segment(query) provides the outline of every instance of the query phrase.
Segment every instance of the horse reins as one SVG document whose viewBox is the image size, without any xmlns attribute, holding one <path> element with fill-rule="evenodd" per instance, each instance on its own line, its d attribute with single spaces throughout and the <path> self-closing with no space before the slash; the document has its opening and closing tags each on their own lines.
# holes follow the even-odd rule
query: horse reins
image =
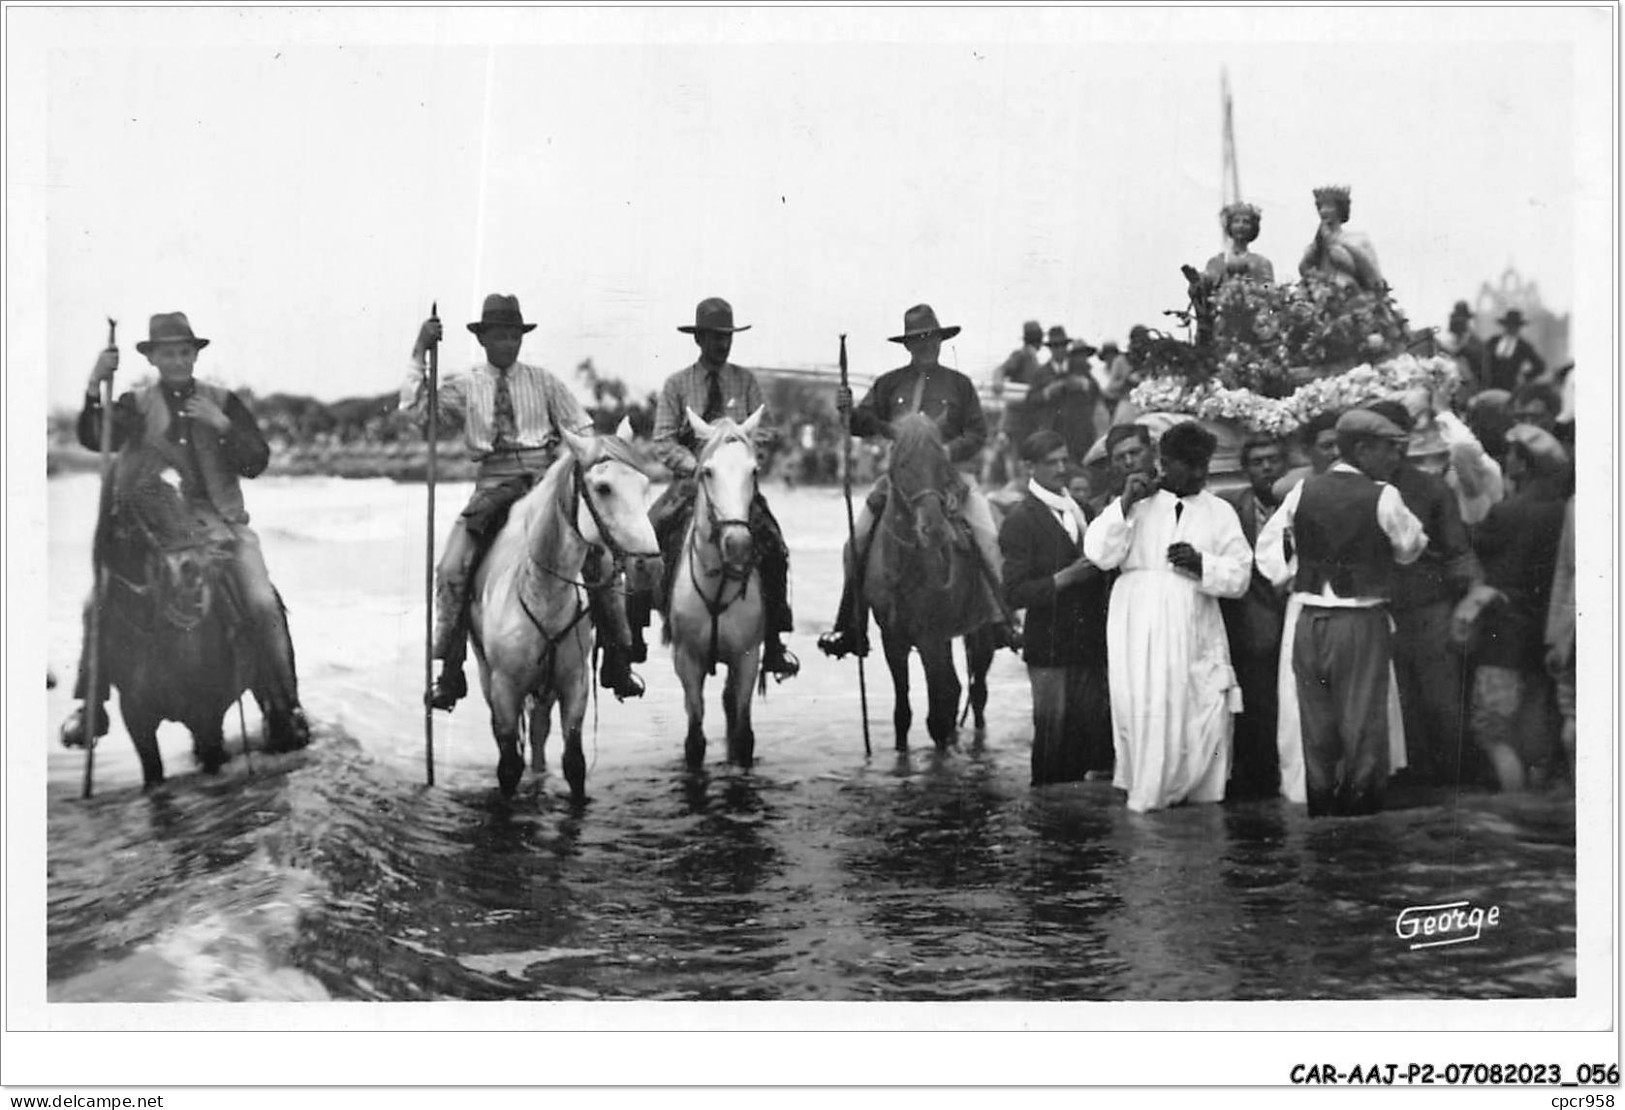
<svg viewBox="0 0 1625 1110">
<path fill-rule="evenodd" d="M 720 617 L 732 605 L 746 597 L 750 575 L 757 569 L 759 558 L 753 549 L 751 558 L 738 565 L 725 558 L 717 569 L 703 571 L 707 579 L 718 579 L 715 597 L 708 597 L 698 577 L 697 560 L 697 527 L 691 527 L 687 547 L 688 565 L 691 581 L 710 618 L 710 639 L 707 656 L 707 675 L 714 675 L 720 651 Z M 730 526 L 742 527 L 749 531 L 749 519 L 719 517 L 703 475 L 699 478 L 698 487 L 705 496 L 707 523 L 713 535 Z M 739 592 L 731 599 L 723 600 L 730 581 L 739 583 Z M 754 500 L 755 490 L 747 504 Z"/>
</svg>

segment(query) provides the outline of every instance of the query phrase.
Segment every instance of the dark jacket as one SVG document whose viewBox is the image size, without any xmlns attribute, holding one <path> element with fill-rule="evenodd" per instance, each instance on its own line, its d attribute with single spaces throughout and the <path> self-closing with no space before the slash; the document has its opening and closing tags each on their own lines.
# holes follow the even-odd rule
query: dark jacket
<svg viewBox="0 0 1625 1110">
<path fill-rule="evenodd" d="M 1444 601 L 1453 603 L 1461 598 L 1468 588 L 1482 578 L 1482 571 L 1474 554 L 1456 497 L 1442 478 L 1404 462 L 1393 473 L 1390 482 L 1399 492 L 1406 506 L 1422 523 L 1428 537 L 1427 547 L 1415 562 L 1396 568 L 1392 604 L 1395 609 L 1412 609 Z"/>
<path fill-rule="evenodd" d="M 1099 396 L 1098 387 L 1087 370 L 1070 374 L 1060 371 L 1052 363 L 1040 368 L 1030 385 L 1026 396 L 1006 411 L 1007 425 L 1012 411 L 1019 412 L 1022 423 L 1028 434 L 1041 430 L 1052 430 L 1062 436 L 1073 459 L 1078 462 L 1087 454 L 1095 439 L 1095 411 Z M 1070 378 L 1077 384 L 1053 398 L 1045 398 L 1042 391 L 1054 382 Z"/>
<path fill-rule="evenodd" d="M 1492 507 L 1486 519 L 1474 529 L 1474 544 L 1483 563 L 1486 584 L 1503 592 L 1507 603 L 1492 606 L 1484 616 L 1476 659 L 1479 663 L 1532 671 L 1543 669 L 1545 624 L 1567 505 L 1559 489 L 1552 482 L 1525 489 Z"/>
<path fill-rule="evenodd" d="M 1109 586 L 1107 574 L 1097 570 L 1084 581 L 1057 592 L 1052 576 L 1077 559 L 1082 543 L 1074 544 L 1049 508 L 1030 493 L 1011 509 L 1000 530 L 999 541 L 1003 559 L 1004 596 L 1012 608 L 1026 610 L 1023 658 L 1029 665 L 1039 667 L 1106 666 L 1106 623 Z"/>
<path fill-rule="evenodd" d="M 210 503 L 229 523 L 248 523 L 238 478 L 252 478 L 263 472 L 269 461 L 269 447 L 247 407 L 230 391 L 195 380 L 180 388 L 154 384 L 125 393 L 113 405 L 112 446 L 115 452 L 142 435 L 162 448 L 176 461 L 187 499 Z M 194 392 L 209 397 L 231 422 L 224 434 L 184 415 L 185 402 Z M 96 396 L 88 393 L 77 424 L 80 443 L 91 450 L 99 450 L 102 406 Z"/>
<path fill-rule="evenodd" d="M 1232 655 L 1269 656 L 1279 652 L 1287 598 L 1285 592 L 1276 588 L 1255 567 L 1248 592 L 1239 599 L 1219 599 L 1230 640 Z M 1266 519 L 1255 492 L 1248 486 L 1237 490 L 1220 492 L 1220 496 L 1234 507 L 1249 545 L 1256 547 L 1258 535 Z"/>
<path fill-rule="evenodd" d="M 1484 388 L 1502 389 L 1512 391 L 1522 384 L 1540 377 L 1545 371 L 1544 361 L 1527 340 L 1518 336 L 1511 357 L 1501 358 L 1497 353 L 1504 336 L 1497 336 L 1486 343 Z"/>
<path fill-rule="evenodd" d="M 925 369 L 926 381 L 920 393 L 919 410 L 938 422 L 949 459 L 956 464 L 977 457 L 987 438 L 985 416 L 974 384 L 964 373 L 938 365 Z M 869 392 L 851 412 L 851 433 L 863 437 L 891 434 L 890 424 L 911 411 L 921 371 L 910 365 L 888 372 L 875 381 Z"/>
</svg>

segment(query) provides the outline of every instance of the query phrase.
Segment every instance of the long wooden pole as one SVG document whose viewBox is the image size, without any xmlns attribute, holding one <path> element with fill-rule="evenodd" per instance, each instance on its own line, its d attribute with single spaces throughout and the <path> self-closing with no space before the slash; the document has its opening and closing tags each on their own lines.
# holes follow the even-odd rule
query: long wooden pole
<svg viewBox="0 0 1625 1110">
<path fill-rule="evenodd" d="M 857 588 L 855 578 L 856 562 L 859 557 L 855 535 L 855 522 L 852 499 L 851 480 L 851 447 L 850 412 L 843 414 L 843 488 L 849 535 L 849 550 L 854 563 L 854 592 Z M 860 653 L 857 657 L 865 756 L 872 754 L 867 698 L 864 657 Z M 849 389 L 846 344 L 846 334 L 841 334 L 840 339 L 839 360 L 840 384 L 843 389 Z M 854 595 L 855 608 L 862 609 L 858 598 Z"/>
<path fill-rule="evenodd" d="M 438 421 L 438 341 L 428 347 L 427 387 L 428 391 L 427 446 L 427 507 L 425 585 L 426 609 L 424 670 L 424 691 L 431 690 L 433 681 L 434 587 L 435 544 L 435 510 L 437 467 Z M 426 781 L 429 786 L 435 785 L 433 708 L 426 697 L 424 707 Z M 431 317 L 438 318 L 437 301 L 432 303 Z"/>
<path fill-rule="evenodd" d="M 89 799 L 93 792 L 94 755 L 99 729 L 98 715 L 107 713 L 106 703 L 99 699 L 101 660 L 101 620 L 104 597 L 104 575 L 99 549 L 93 559 L 93 587 L 89 626 L 89 642 L 87 646 L 86 686 L 84 708 L 86 744 L 81 798 Z M 104 526 L 103 514 L 107 512 L 112 438 L 112 381 L 103 381 L 98 388 L 102 415 L 99 446 L 99 472 L 98 529 Z M 116 349 L 116 320 L 109 318 L 108 349 Z"/>
</svg>

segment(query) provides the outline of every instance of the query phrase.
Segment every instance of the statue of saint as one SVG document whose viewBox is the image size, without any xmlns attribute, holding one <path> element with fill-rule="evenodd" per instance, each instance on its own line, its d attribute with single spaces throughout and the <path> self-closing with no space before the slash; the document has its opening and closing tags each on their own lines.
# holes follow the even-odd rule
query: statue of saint
<svg viewBox="0 0 1625 1110">
<path fill-rule="evenodd" d="M 1304 253 L 1299 269 L 1302 277 L 1319 274 L 1343 286 L 1349 286 L 1368 293 L 1379 294 L 1386 288 L 1371 240 L 1362 233 L 1347 230 L 1344 226 L 1350 215 L 1350 189 L 1346 186 L 1326 186 L 1313 191 L 1320 222 L 1314 239 Z"/>
<path fill-rule="evenodd" d="M 1261 227 L 1261 210 L 1254 205 L 1241 202 L 1225 205 L 1221 212 L 1221 224 L 1229 241 L 1228 251 L 1208 259 L 1202 275 L 1210 287 L 1216 289 L 1225 282 L 1234 279 L 1274 283 L 1273 266 L 1267 258 L 1249 251 L 1249 244 L 1258 237 Z"/>
</svg>

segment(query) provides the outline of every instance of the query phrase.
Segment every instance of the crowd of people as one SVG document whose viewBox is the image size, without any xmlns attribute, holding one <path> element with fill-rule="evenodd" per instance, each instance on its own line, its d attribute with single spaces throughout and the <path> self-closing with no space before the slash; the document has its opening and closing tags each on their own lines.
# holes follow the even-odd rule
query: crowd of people
<svg viewBox="0 0 1625 1110">
<path fill-rule="evenodd" d="M 986 617 L 1003 644 L 1021 651 L 1031 674 L 1034 783 L 1110 777 L 1134 810 L 1280 793 L 1318 815 L 1373 811 L 1394 774 L 1434 786 L 1459 786 L 1481 775 L 1512 791 L 1556 781 L 1573 770 L 1575 681 L 1573 408 L 1509 311 L 1499 340 L 1475 346 L 1456 313 L 1444 348 L 1461 361 L 1464 390 L 1385 400 L 1308 421 L 1293 442 L 1253 436 L 1240 449 L 1244 486 L 1207 489 L 1216 438 L 1200 423 L 1137 415 L 1124 406 L 1134 360 L 1031 322 L 993 384 L 1023 383 L 993 440 L 974 382 L 938 361 L 942 343 L 957 332 L 922 303 L 906 311 L 900 335 L 909 363 L 880 377 L 860 402 L 843 386 L 837 402 L 854 435 L 884 441 L 909 414 L 931 416 L 963 484 L 951 492 L 986 584 Z M 231 533 L 244 617 L 263 646 L 255 691 L 280 730 L 306 736 L 285 624 L 237 485 L 261 472 L 268 452 L 254 419 L 234 393 L 196 383 L 192 370 L 204 346 L 182 313 L 154 315 L 148 340 L 136 345 L 159 372 L 159 383 L 127 393 L 113 408 L 113 445 L 162 451 L 194 509 L 213 512 Z M 481 473 L 439 560 L 435 654 L 443 663 L 426 700 L 447 710 L 468 692 L 463 672 L 468 574 L 516 501 L 556 457 L 562 432 L 590 432 L 592 422 L 562 382 L 517 357 L 529 323 L 512 296 L 492 294 L 469 326 L 487 359 L 439 382 L 440 408 L 461 426 Z M 728 302 L 710 297 L 684 326 L 700 356 L 662 388 L 652 438 L 675 481 L 650 512 L 665 549 L 681 536 L 697 482 L 690 415 L 743 422 L 764 404 L 753 374 L 729 361 L 736 325 Z M 761 497 L 750 513 L 769 608 L 763 666 L 782 680 L 801 666 L 787 651 L 789 550 Z M 638 697 L 646 612 L 629 602 L 625 611 L 592 611 L 605 657 L 600 681 L 620 697 Z M 853 554 L 826 655 L 867 652 L 867 616 L 851 586 Z M 97 446 L 117 350 L 97 358 L 78 427 L 82 443 Z M 80 746 L 106 731 L 104 680 L 89 688 L 82 673 L 78 696 L 87 700 L 63 728 L 63 740 Z M 426 354 L 443 336 L 434 318 L 420 327 L 399 407 L 417 415 L 426 408 Z M 861 545 L 889 494 L 884 480 L 869 495 L 856 530 Z M 975 479 L 1003 466 L 1010 482 L 990 500 Z"/>
<path fill-rule="evenodd" d="M 1020 347 L 995 374 L 995 393 L 1014 380 L 1028 385 L 1024 397 L 1006 407 L 994 459 L 984 478 L 1007 466 L 1001 541 L 1006 595 L 1027 613 L 1026 659 L 1033 679 L 1035 783 L 1110 776 L 1134 809 L 1280 794 L 1324 815 L 1378 809 L 1389 779 L 1436 787 L 1491 783 L 1509 792 L 1563 781 L 1572 774 L 1574 749 L 1573 375 L 1548 371 L 1514 308 L 1499 320 L 1503 334 L 1488 343 L 1476 340 L 1463 302 L 1438 346 L 1459 362 L 1461 386 L 1448 396 L 1420 392 L 1310 419 L 1290 440 L 1253 435 L 1240 446 L 1240 488 L 1205 490 L 1216 441 L 1200 424 L 1138 414 L 1123 400 L 1133 363 L 1088 366 L 1094 348 L 1050 327 L 1047 359 L 1040 354 L 1041 327 L 1029 321 Z M 1109 690 L 1110 715 L 1100 712 L 1101 690 Z"/>
</svg>

